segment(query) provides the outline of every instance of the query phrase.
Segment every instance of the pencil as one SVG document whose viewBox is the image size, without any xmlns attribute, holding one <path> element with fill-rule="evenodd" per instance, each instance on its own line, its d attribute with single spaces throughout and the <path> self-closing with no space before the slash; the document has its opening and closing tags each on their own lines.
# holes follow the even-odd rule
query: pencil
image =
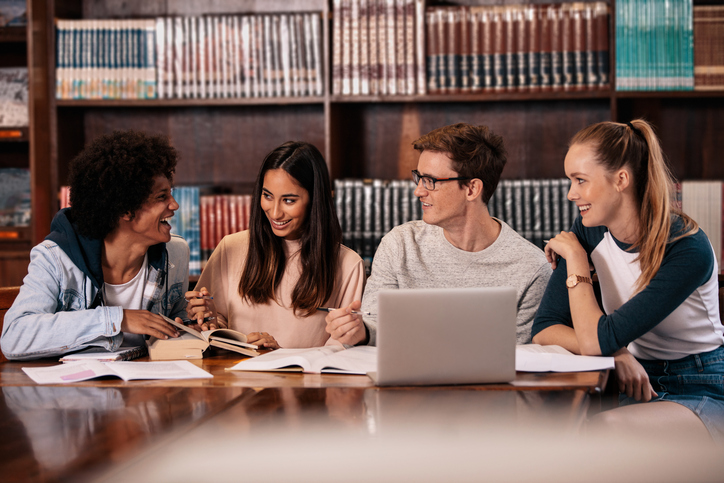
<svg viewBox="0 0 724 483">
<path fill-rule="evenodd" d="M 369 312 L 357 311 L 353 311 L 350 313 L 357 315 L 369 316 L 372 314 Z M 333 308 L 321 307 L 316 310 L 326 312 L 330 312 L 334 310 L 338 310 L 337 308 Z"/>
</svg>

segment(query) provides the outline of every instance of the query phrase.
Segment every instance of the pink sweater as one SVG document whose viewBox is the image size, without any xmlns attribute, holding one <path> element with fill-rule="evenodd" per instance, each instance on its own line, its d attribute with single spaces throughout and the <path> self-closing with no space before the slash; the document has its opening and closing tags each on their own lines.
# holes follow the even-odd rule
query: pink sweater
<svg viewBox="0 0 724 483">
<path fill-rule="evenodd" d="M 318 347 L 334 342 L 325 330 L 325 312 L 316 312 L 307 318 L 297 316 L 291 308 L 291 295 L 300 275 L 299 251 L 300 241 L 284 241 L 288 261 L 285 273 L 279 287 L 277 302 L 271 302 L 263 305 L 251 304 L 241 298 L 238 292 L 238 286 L 247 256 L 249 241 L 249 231 L 244 231 L 225 237 L 214 251 L 204 269 L 196 286 L 199 290 L 204 286 L 213 295 L 219 318 L 232 328 L 246 334 L 253 332 L 267 332 L 275 338 L 281 347 L 290 348 Z M 333 292 L 325 304 L 326 307 L 343 307 L 362 297 L 365 280 L 364 264 L 358 254 L 345 246 L 341 246 L 337 267 L 336 280 Z"/>
</svg>

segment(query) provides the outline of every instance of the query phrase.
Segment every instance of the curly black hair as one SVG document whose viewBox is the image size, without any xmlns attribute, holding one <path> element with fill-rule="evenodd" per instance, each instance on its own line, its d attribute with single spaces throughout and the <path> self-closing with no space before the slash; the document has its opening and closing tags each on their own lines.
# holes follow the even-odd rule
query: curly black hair
<svg viewBox="0 0 724 483">
<path fill-rule="evenodd" d="M 87 145 L 84 149 L 70 164 L 69 173 L 71 212 L 80 234 L 90 238 L 103 239 L 117 227 L 122 216 L 128 213 L 133 217 L 149 198 L 155 178 L 161 175 L 167 177 L 172 183 L 179 153 L 169 144 L 168 138 L 158 135 L 149 135 L 142 132 L 130 131 L 116 131 L 111 134 L 100 136 Z"/>
</svg>

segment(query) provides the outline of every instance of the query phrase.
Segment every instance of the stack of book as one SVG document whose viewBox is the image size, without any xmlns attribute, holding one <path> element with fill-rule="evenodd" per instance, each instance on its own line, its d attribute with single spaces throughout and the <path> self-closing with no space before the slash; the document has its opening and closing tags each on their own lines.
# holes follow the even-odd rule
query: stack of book
<svg viewBox="0 0 724 483">
<path fill-rule="evenodd" d="M 179 207 L 170 221 L 171 227 L 171 233 L 178 235 L 185 239 L 188 244 L 190 253 L 189 258 L 189 275 L 200 275 L 202 266 L 201 255 L 200 224 L 199 195 L 199 187 L 175 187 L 173 190 L 173 195 Z"/>
<path fill-rule="evenodd" d="M 13 227 L 26 226 L 30 225 L 31 211 L 30 174 L 29 169 L 19 168 L 0 168 L 0 226 L 7 227 Z"/>
<path fill-rule="evenodd" d="M 0 68 L 0 127 L 23 127 L 28 126 L 29 122 L 28 109 L 28 69 L 24 67 L 11 67 L 9 68 Z"/>
<path fill-rule="evenodd" d="M 605 2 L 582 3 L 507 5 L 472 7 L 431 7 L 427 9 L 427 93 L 466 93 L 486 91 L 532 91 L 587 90 L 605 89 L 609 87 L 609 7 Z"/>
<path fill-rule="evenodd" d="M 201 247 L 201 262 L 202 268 L 215 248 L 225 236 L 234 233 L 248 229 L 252 199 L 250 195 L 240 195 L 228 194 L 226 195 L 205 195 L 200 197 Z"/>
<path fill-rule="evenodd" d="M 560 179 L 534 179 L 512 180 L 505 179 L 500 181 L 493 196 L 489 202 L 488 207 L 491 215 L 504 221 L 525 238 L 541 248 L 544 248 L 545 241 L 555 236 L 564 230 L 569 231 L 573 222 L 578 215 L 578 209 L 575 204 L 567 199 L 567 195 L 570 188 L 570 180 L 562 178 Z"/>
<path fill-rule="evenodd" d="M 234 15 L 160 18 L 156 20 L 158 64 L 159 98 L 208 98 L 320 96 L 324 94 L 323 82 L 324 76 L 321 44 L 321 16 L 317 13 L 300 14 Z"/>
<path fill-rule="evenodd" d="M 343 233 L 343 243 L 359 253 L 369 270 L 372 259 L 382 237 L 394 227 L 409 221 L 422 218 L 421 205 L 414 193 L 416 186 L 412 180 L 387 180 L 337 179 L 334 184 L 336 210 Z"/>
<path fill-rule="evenodd" d="M 424 44 L 424 0 L 333 0 L 332 82 L 334 95 L 422 95 L 426 94 Z"/>
<path fill-rule="evenodd" d="M 65 20 L 57 19 L 56 24 L 56 98 L 61 99 L 151 99 L 156 98 L 155 20 L 151 19 L 131 20 Z"/>
<path fill-rule="evenodd" d="M 694 90 L 724 90 L 724 5 L 694 5 L 693 10 L 694 42 Z"/>
<path fill-rule="evenodd" d="M 382 237 L 394 227 L 409 221 L 422 218 L 421 205 L 418 199 L 414 196 L 415 184 L 407 180 L 378 180 L 346 179 L 334 181 L 336 210 L 342 227 L 344 244 L 358 252 L 369 266 Z M 571 182 L 567 179 L 527 180 L 501 180 L 488 206 L 491 215 L 504 221 L 525 238 L 542 248 L 547 240 L 564 230 L 569 230 L 578 212 L 577 207 L 566 198 Z"/>
<path fill-rule="evenodd" d="M 616 89 L 620 91 L 643 90 L 692 90 L 694 86 L 694 64 L 693 15 L 692 0 L 672 0 L 664 2 L 653 2 L 646 0 L 618 0 L 616 6 Z"/>
<path fill-rule="evenodd" d="M 56 20 L 56 98 L 61 99 L 139 99 L 321 96 L 324 92 L 323 82 L 324 76 L 321 43 L 321 18 L 319 13 L 296 14 L 203 16 L 199 17 L 161 17 L 154 19 L 124 20 Z"/>
<path fill-rule="evenodd" d="M 722 253 L 724 237 L 724 212 L 723 197 L 724 183 L 720 181 L 684 181 L 680 183 L 681 191 L 681 207 L 684 212 L 696 221 L 708 237 L 714 250 L 716 259 L 720 270 L 722 269 Z"/>
</svg>

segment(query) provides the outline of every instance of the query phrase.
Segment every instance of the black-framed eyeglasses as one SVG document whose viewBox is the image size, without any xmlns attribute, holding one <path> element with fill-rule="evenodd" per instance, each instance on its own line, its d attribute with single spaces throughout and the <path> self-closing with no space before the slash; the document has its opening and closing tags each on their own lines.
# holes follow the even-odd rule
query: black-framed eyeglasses
<svg viewBox="0 0 724 483">
<path fill-rule="evenodd" d="M 421 175 L 417 170 L 412 170 L 412 174 L 413 180 L 417 186 L 422 179 L 424 189 L 431 191 L 435 190 L 435 185 L 437 182 L 459 180 L 468 180 L 473 179 L 468 177 L 435 178 L 428 176 Z"/>
</svg>

